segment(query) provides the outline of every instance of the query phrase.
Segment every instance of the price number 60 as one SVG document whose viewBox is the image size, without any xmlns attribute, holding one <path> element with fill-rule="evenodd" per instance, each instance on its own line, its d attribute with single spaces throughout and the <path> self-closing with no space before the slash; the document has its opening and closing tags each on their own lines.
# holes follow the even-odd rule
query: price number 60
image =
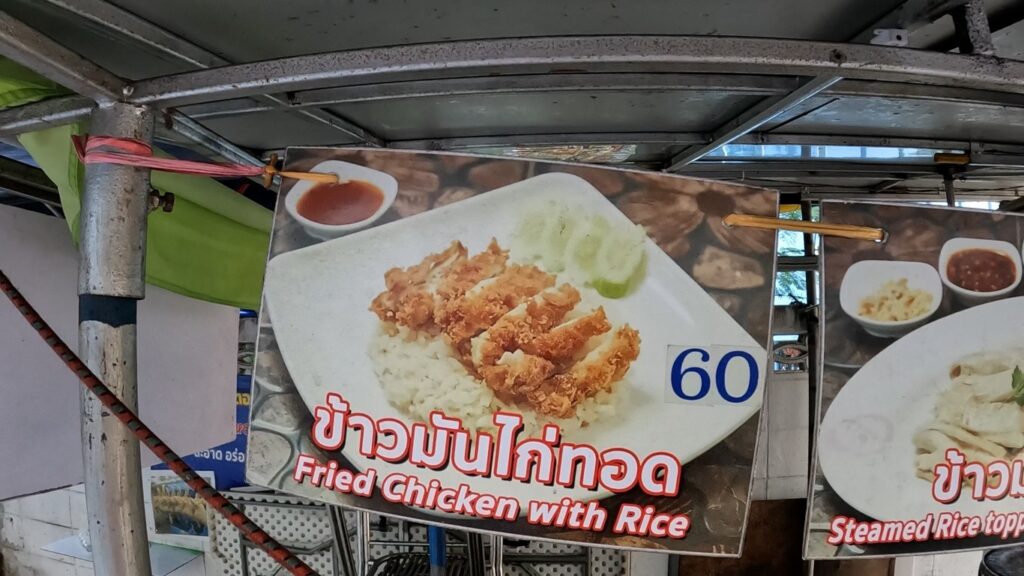
<svg viewBox="0 0 1024 576">
<path fill-rule="evenodd" d="M 752 397 L 757 388 L 759 378 L 758 363 L 750 353 L 740 350 L 734 350 L 725 353 L 719 358 L 714 368 L 714 384 L 718 395 L 729 403 L 736 404 L 744 402 Z M 705 398 L 711 392 L 712 377 L 707 368 L 711 355 L 707 350 L 700 348 L 690 348 L 682 351 L 676 356 L 670 371 L 670 378 L 672 389 L 675 395 L 684 400 L 695 401 Z M 745 362 L 747 367 L 747 388 L 739 395 L 733 395 L 727 387 L 727 369 L 734 360 Z M 695 392 L 688 394 L 683 385 L 693 381 L 695 378 L 699 386 Z M 683 368 L 688 360 L 697 364 Z M 687 386 L 692 392 L 693 386 Z"/>
</svg>

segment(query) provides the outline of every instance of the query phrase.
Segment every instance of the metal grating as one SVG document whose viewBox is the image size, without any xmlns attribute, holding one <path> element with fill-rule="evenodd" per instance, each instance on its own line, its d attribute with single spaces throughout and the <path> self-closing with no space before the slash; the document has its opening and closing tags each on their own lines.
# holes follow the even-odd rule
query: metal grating
<svg viewBox="0 0 1024 576">
<path fill-rule="evenodd" d="M 320 549 L 316 552 L 298 555 L 308 564 L 324 576 L 337 576 L 332 553 L 331 530 L 326 508 L 314 505 L 304 499 L 274 494 L 253 494 L 229 493 L 228 496 L 273 537 L 292 549 Z M 206 557 L 207 574 L 219 576 L 267 576 L 275 574 L 279 566 L 261 551 L 241 544 L 240 534 L 227 520 L 215 513 L 211 513 L 210 545 Z M 346 521 L 354 523 L 356 514 L 350 511 L 346 516 Z"/>
<path fill-rule="evenodd" d="M 275 493 L 250 493 L 234 492 L 227 495 L 242 507 L 251 518 L 288 547 L 301 550 L 319 549 L 314 553 L 299 554 L 302 559 L 324 576 L 340 576 L 334 563 L 330 524 L 326 507 L 304 499 Z M 514 541 L 504 546 L 504 574 L 508 576 L 622 576 L 625 572 L 627 553 L 615 550 L 536 541 Z M 241 544 L 238 532 L 220 515 L 210 514 L 211 530 L 206 562 L 208 576 L 268 576 L 276 574 L 278 566 L 260 551 Z M 384 559 L 426 553 L 427 531 L 423 525 L 370 516 L 368 557 L 372 560 L 371 570 Z M 464 556 L 466 547 L 456 531 L 448 531 L 448 552 L 454 556 Z M 358 521 L 356 511 L 345 511 L 345 519 L 350 531 L 350 544 L 353 550 L 359 550 L 355 528 Z M 584 562 L 565 563 L 566 556 L 587 558 L 590 566 L 589 575 Z M 415 562 L 405 562 L 405 566 L 414 566 Z M 380 574 L 391 573 L 382 569 Z"/>
</svg>

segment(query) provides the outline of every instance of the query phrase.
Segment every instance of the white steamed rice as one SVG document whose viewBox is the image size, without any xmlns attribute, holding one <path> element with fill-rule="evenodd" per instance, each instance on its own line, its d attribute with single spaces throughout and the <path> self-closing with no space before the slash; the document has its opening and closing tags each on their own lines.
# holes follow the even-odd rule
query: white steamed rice
<svg viewBox="0 0 1024 576">
<path fill-rule="evenodd" d="M 523 414 L 526 435 L 536 435 L 542 425 L 550 422 L 558 425 L 564 433 L 570 433 L 584 426 L 614 417 L 616 410 L 615 394 L 602 392 L 580 404 L 574 417 L 567 419 L 551 419 L 519 406 L 510 406 L 499 400 L 485 384 L 469 374 L 463 365 L 454 357 L 448 344 L 440 338 L 432 338 L 422 335 L 411 339 L 408 329 L 400 328 L 396 335 L 390 335 L 381 329 L 371 344 L 369 352 L 376 375 L 389 402 L 413 420 L 427 422 L 432 411 L 439 410 L 450 416 L 459 418 L 469 430 L 486 430 L 495 428 L 491 419 L 494 411 L 501 409 Z M 625 385 L 620 381 L 615 387 Z"/>
</svg>

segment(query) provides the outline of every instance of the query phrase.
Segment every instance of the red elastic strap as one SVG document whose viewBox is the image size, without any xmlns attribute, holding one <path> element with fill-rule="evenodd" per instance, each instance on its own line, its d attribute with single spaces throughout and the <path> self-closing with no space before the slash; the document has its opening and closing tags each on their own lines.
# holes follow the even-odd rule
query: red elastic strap
<svg viewBox="0 0 1024 576">
<path fill-rule="evenodd" d="M 168 172 L 218 177 L 241 177 L 258 176 L 264 174 L 264 167 L 235 164 L 209 163 L 154 157 L 151 146 L 138 140 L 105 136 L 72 136 L 75 151 L 80 161 L 86 164 L 106 163 L 153 169 Z"/>
</svg>

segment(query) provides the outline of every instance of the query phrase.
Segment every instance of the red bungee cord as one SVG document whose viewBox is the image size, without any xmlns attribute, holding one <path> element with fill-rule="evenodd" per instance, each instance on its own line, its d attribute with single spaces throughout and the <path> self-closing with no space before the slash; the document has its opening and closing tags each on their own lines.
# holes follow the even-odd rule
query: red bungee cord
<svg viewBox="0 0 1024 576">
<path fill-rule="evenodd" d="M 208 504 L 230 522 L 249 540 L 257 545 L 294 576 L 318 576 L 316 572 L 258 526 L 200 476 L 173 451 L 127 406 L 109 389 L 98 378 L 56 334 L 14 286 L 0 269 L 0 289 L 27 321 L 91 393 L 154 454 L 174 472 Z"/>
</svg>

